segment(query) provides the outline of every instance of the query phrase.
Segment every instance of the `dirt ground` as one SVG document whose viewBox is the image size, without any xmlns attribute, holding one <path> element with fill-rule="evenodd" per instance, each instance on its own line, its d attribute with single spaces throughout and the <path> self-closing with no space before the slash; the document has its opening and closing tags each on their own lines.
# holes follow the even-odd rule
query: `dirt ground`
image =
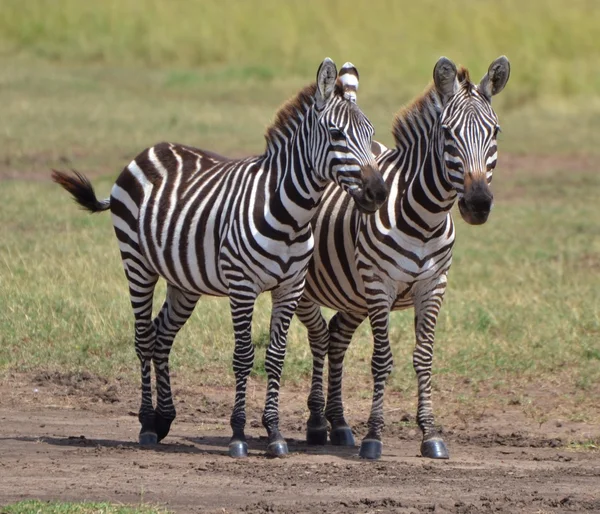
<svg viewBox="0 0 600 514">
<path fill-rule="evenodd" d="M 503 409 L 491 409 L 467 422 L 448 411 L 443 417 L 444 433 L 452 457 L 447 461 L 432 461 L 418 456 L 420 436 L 412 415 L 395 402 L 393 394 L 386 403 L 386 424 L 383 459 L 374 463 L 357 459 L 358 448 L 308 447 L 303 441 L 305 389 L 285 388 L 282 398 L 282 426 L 291 451 L 287 458 L 274 460 L 265 457 L 266 442 L 259 422 L 264 391 L 260 383 L 249 389 L 250 458 L 240 461 L 227 457 L 228 421 L 233 393 L 229 388 L 174 387 L 179 415 L 163 445 L 143 450 L 136 445 L 138 396 L 136 387 L 83 373 L 73 374 L 39 373 L 35 375 L 12 375 L 0 382 L 0 504 L 31 498 L 68 501 L 84 500 L 159 504 L 177 512 L 278 512 L 291 513 L 344 512 L 355 513 L 390 512 L 410 513 L 433 512 L 479 513 L 494 512 L 600 512 L 600 451 L 573 449 L 567 442 L 599 440 L 600 426 L 549 418 L 541 424 L 525 416 L 517 404 Z M 357 442 L 366 431 L 364 421 L 368 414 L 368 399 L 348 401 L 348 416 L 357 431 Z"/>
</svg>

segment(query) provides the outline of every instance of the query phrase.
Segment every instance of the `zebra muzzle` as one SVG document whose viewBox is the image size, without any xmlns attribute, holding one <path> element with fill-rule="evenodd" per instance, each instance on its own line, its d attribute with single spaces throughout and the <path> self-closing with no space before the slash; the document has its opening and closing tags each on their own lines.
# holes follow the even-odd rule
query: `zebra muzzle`
<svg viewBox="0 0 600 514">
<path fill-rule="evenodd" d="M 459 210 L 463 219 L 468 223 L 472 225 L 480 225 L 486 222 L 489 216 L 493 203 L 493 195 L 488 185 L 485 181 L 478 180 L 470 183 L 463 196 L 458 202 Z"/>
<path fill-rule="evenodd" d="M 350 191 L 350 193 L 354 200 L 357 206 L 362 212 L 370 214 L 378 210 L 388 197 L 388 190 L 386 185 L 378 171 L 370 168 L 366 171 L 362 170 L 365 177 L 363 187 Z"/>
</svg>

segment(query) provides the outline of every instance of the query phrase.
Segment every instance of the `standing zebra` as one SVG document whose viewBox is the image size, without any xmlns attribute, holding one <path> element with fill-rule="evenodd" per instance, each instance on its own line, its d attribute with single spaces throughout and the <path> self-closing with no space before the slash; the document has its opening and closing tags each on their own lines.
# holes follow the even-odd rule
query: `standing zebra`
<svg viewBox="0 0 600 514">
<path fill-rule="evenodd" d="M 307 87 L 280 109 L 272 126 L 267 130 L 265 154 L 236 161 L 180 144 L 160 143 L 143 151 L 122 172 L 111 191 L 110 199 L 98 201 L 90 182 L 80 174 L 73 176 L 54 171 L 52 179 L 71 193 L 77 202 L 92 213 L 110 209 L 121 253 L 135 319 L 135 347 L 141 366 L 140 445 L 155 444 L 167 435 L 176 414 L 170 386 L 168 359 L 175 335 L 188 319 L 201 295 L 229 296 L 235 339 L 233 365 L 236 381 L 235 402 L 231 419 L 232 435 L 228 453 L 234 457 L 247 456 L 245 400 L 247 379 L 253 366 L 254 349 L 251 337 L 251 322 L 256 297 L 262 292 L 272 292 L 271 330 L 265 365 L 268 378 L 266 401 L 262 422 L 268 433 L 268 454 L 278 457 L 287 453 L 287 445 L 279 430 L 279 388 L 289 325 L 304 288 L 306 270 L 315 244 L 310 223 L 328 182 L 333 181 L 351 196 L 363 212 L 375 212 L 388 194 L 371 151 L 373 127 L 354 101 L 359 75 L 353 64 L 345 63 L 336 84 L 337 68 L 327 57 L 317 71 L 317 83 Z M 167 297 L 158 315 L 152 320 L 153 291 L 160 275 L 167 281 Z M 151 384 L 151 362 L 156 373 L 157 407 L 153 407 Z"/>
<path fill-rule="evenodd" d="M 383 404 L 384 386 L 393 364 L 389 338 L 389 312 L 414 306 L 416 343 L 412 361 L 418 378 L 418 423 L 423 433 L 421 455 L 433 458 L 448 458 L 447 447 L 435 427 L 431 401 L 431 374 L 435 325 L 445 292 L 455 233 L 450 211 L 457 199 L 460 212 L 465 221 L 474 225 L 486 223 L 494 199 L 489 187 L 497 160 L 498 118 L 491 106 L 491 98 L 503 89 L 509 78 L 510 66 L 505 56 L 492 63 L 479 85 L 472 84 L 467 69 L 459 69 L 449 60 L 441 57 L 433 71 L 434 82 L 417 100 L 396 115 L 393 131 L 396 147 L 390 150 L 375 142 L 373 148 L 390 194 L 379 211 L 371 217 L 362 216 L 336 189 L 328 188 L 313 223 L 316 243 L 314 257 L 309 266 L 306 288 L 297 310 L 298 317 L 307 328 L 313 356 L 313 378 L 308 404 L 310 415 L 307 425 L 307 441 L 314 444 L 326 444 L 328 420 L 331 425 L 331 442 L 340 445 L 354 445 L 353 435 L 344 418 L 342 402 L 342 378 L 344 354 L 357 327 L 368 315 L 374 338 L 374 348 L 371 365 L 374 382 L 373 402 L 368 424 L 368 432 L 360 447 L 361 458 L 378 459 L 382 452 Z M 322 384 L 325 355 L 330 363 L 326 409 Z M 338 311 L 327 325 L 318 306 L 326 306 Z"/>
</svg>

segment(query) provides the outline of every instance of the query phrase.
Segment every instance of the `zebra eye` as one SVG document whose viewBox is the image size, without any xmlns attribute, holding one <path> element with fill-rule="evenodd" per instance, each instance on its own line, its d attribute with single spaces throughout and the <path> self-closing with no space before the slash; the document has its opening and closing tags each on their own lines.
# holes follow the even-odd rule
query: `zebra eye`
<svg viewBox="0 0 600 514">
<path fill-rule="evenodd" d="M 501 127 L 498 125 L 496 125 L 494 129 L 494 138 L 496 138 L 501 131 L 502 133 Z"/>
<path fill-rule="evenodd" d="M 446 137 L 446 138 L 451 139 L 453 138 L 453 135 L 451 130 L 449 126 L 447 125 L 442 125 L 442 128 Z"/>
<path fill-rule="evenodd" d="M 334 140 L 344 140 L 346 137 L 343 131 L 342 131 L 336 127 L 329 127 L 329 132 L 331 136 Z"/>
</svg>

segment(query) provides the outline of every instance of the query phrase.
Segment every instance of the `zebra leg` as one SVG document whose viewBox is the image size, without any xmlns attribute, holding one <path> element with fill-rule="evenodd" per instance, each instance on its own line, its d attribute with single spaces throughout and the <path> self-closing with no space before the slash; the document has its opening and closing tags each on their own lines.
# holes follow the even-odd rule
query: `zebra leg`
<svg viewBox="0 0 600 514">
<path fill-rule="evenodd" d="M 381 440 L 381 433 L 384 425 L 383 408 L 385 383 L 393 367 L 393 359 L 389 339 L 389 325 L 390 311 L 393 300 L 387 293 L 381 293 L 369 299 L 369 315 L 374 341 L 374 346 L 371 364 L 371 370 L 373 378 L 373 395 L 371 411 L 368 422 L 368 433 L 362 441 L 359 454 L 361 458 L 370 459 L 379 459 L 381 455 L 383 446 Z"/>
<path fill-rule="evenodd" d="M 248 453 L 248 447 L 244 431 L 246 422 L 246 394 L 247 380 L 254 364 L 254 348 L 251 336 L 251 328 L 253 312 L 256 296 L 255 292 L 247 291 L 247 295 L 240 294 L 239 292 L 230 294 L 230 304 L 235 340 L 235 347 L 233 357 L 233 366 L 236 382 L 235 402 L 230 422 L 233 433 L 229 443 L 229 455 L 234 458 L 247 457 Z"/>
<path fill-rule="evenodd" d="M 416 343 L 413 355 L 413 366 L 417 375 L 418 385 L 418 401 L 417 422 L 423 433 L 423 438 L 421 446 L 421 452 L 422 456 L 435 459 L 448 459 L 449 455 L 447 447 L 434 423 L 434 418 L 431 399 L 431 374 L 436 323 L 444 296 L 446 284 L 445 275 L 433 288 L 415 300 L 415 327 Z"/>
<path fill-rule="evenodd" d="M 281 457 L 288 453 L 287 443 L 279 431 L 279 400 L 280 380 L 285 357 L 289 326 L 303 291 L 304 287 L 304 280 L 297 283 L 275 289 L 272 293 L 272 309 L 270 329 L 270 342 L 266 352 L 265 363 L 265 370 L 267 374 L 267 392 L 264 412 L 262 418 L 262 423 L 268 434 L 268 442 L 267 455 L 274 457 Z"/>
<path fill-rule="evenodd" d="M 153 361 L 156 379 L 157 399 L 157 406 L 155 412 L 155 422 L 157 437 L 159 442 L 167 436 L 172 422 L 176 416 L 176 412 L 173 401 L 170 382 L 169 363 L 169 356 L 175 336 L 191 315 L 200 296 L 200 295 L 185 292 L 171 285 L 168 285 L 166 298 L 161 310 L 153 322 L 156 332 L 156 344 L 153 356 Z"/>
<path fill-rule="evenodd" d="M 138 416 L 141 427 L 139 435 L 139 445 L 155 445 L 158 441 L 155 422 L 155 412 L 153 406 L 151 379 L 151 365 L 156 343 L 156 334 L 155 327 L 152 321 L 152 311 L 153 295 L 158 276 L 150 272 L 139 262 L 134 265 L 128 262 L 124 255 L 125 272 L 129 283 L 130 299 L 135 318 L 135 350 L 141 366 L 141 404 Z"/>
<path fill-rule="evenodd" d="M 327 403 L 325 415 L 331 426 L 330 438 L 332 444 L 343 446 L 354 446 L 355 442 L 352 432 L 344 417 L 342 397 L 343 362 L 345 354 L 354 333 L 366 316 L 358 313 L 352 313 L 338 312 L 329 322 L 329 344 L 328 357 L 329 369 Z"/>
<path fill-rule="evenodd" d="M 325 445 L 327 441 L 327 421 L 324 415 L 325 401 L 323 390 L 323 375 L 324 363 L 329 347 L 329 333 L 327 324 L 318 305 L 303 298 L 299 302 L 296 312 L 297 318 L 306 326 L 308 333 L 308 337 L 313 358 L 313 367 L 311 389 L 307 403 L 310 413 L 307 423 L 306 436 L 307 443 L 313 445 Z"/>
</svg>

